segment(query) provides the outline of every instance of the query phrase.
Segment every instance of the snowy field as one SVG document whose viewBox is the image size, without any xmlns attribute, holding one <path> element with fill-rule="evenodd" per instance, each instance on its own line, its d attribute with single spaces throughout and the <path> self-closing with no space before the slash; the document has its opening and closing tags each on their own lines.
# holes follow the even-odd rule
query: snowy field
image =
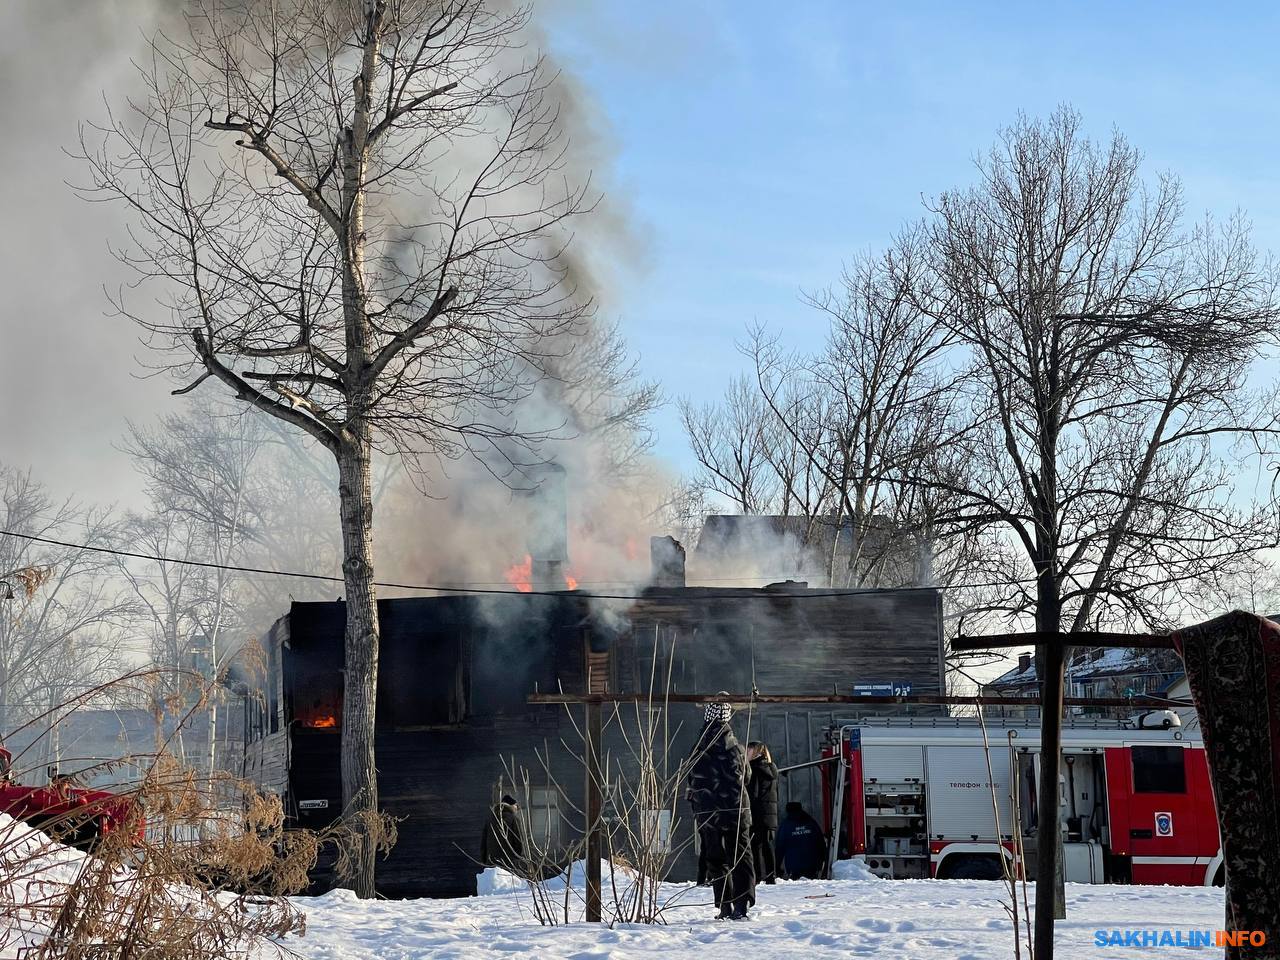
<svg viewBox="0 0 1280 960">
<path fill-rule="evenodd" d="M 292 902 L 307 915 L 306 932 L 258 953 L 261 958 L 289 956 L 313 960 L 416 960 L 420 958 L 476 959 L 524 956 L 562 960 L 624 960 L 628 958 L 689 957 L 699 960 L 767 960 L 773 958 L 893 957 L 908 960 L 1004 960 L 1013 956 L 1011 925 L 1001 902 L 1006 890 L 1001 883 L 977 881 L 890 881 L 871 878 L 859 864 L 847 860 L 837 866 L 845 880 L 790 882 L 758 887 L 758 902 L 747 922 L 717 921 L 709 889 L 671 884 L 663 886 L 662 900 L 669 905 L 664 925 L 539 925 L 526 883 L 500 871 L 487 870 L 478 885 L 485 895 L 466 899 L 361 901 L 345 890 Z M 1067 960 L 1132 954 L 1129 949 L 1096 945 L 1096 930 L 1212 931 L 1222 926 L 1222 890 L 1214 888 L 1067 885 L 1068 919 L 1059 924 L 1057 957 Z M 0 814 L 1 863 L 19 867 L 0 888 L 0 960 L 11 960 L 41 941 L 49 926 L 15 904 L 37 902 L 78 876 L 85 855 L 50 842 L 47 837 Z M 1219 949 L 1162 947 L 1143 951 L 1146 956 L 1221 956 Z M 581 916 L 582 865 L 578 863 L 569 897 L 575 913 Z M 173 887 L 174 904 L 196 903 L 181 887 Z M 114 881 L 128 889 L 130 873 L 126 868 Z M 606 898 L 613 888 L 606 871 Z"/>
<path fill-rule="evenodd" d="M 709 891 L 698 889 L 681 899 L 665 926 L 626 926 L 610 929 L 579 924 L 542 928 L 533 916 L 528 895 L 516 892 L 467 899 L 360 902 L 343 890 L 300 902 L 308 915 L 308 935 L 287 945 L 308 960 L 407 960 L 424 957 L 475 960 L 523 955 L 568 960 L 623 960 L 627 958 L 688 957 L 700 960 L 765 960 L 773 958 L 895 957 L 907 960 L 1006 960 L 1013 956 L 1010 924 L 999 902 L 1004 888 L 998 882 L 840 880 L 784 883 L 762 887 L 751 920 L 742 923 L 715 921 Z M 1067 887 L 1068 919 L 1060 923 L 1057 956 L 1066 960 L 1134 954 L 1134 949 L 1095 946 L 1095 929 L 1219 929 L 1222 919 L 1222 891 L 1210 888 L 1094 886 L 1072 884 Z M 1137 952 L 1143 955 L 1203 957 L 1221 955 L 1214 949 L 1164 948 Z"/>
</svg>

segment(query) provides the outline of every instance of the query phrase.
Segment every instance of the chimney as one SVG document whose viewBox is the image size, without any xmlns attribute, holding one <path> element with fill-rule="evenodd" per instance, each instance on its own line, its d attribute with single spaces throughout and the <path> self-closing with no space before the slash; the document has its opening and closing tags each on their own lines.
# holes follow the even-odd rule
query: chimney
<svg viewBox="0 0 1280 960">
<path fill-rule="evenodd" d="M 1032 655 L 1029 653 L 1020 653 L 1018 661 L 1018 669 L 1019 675 L 1026 672 L 1031 668 Z"/>
<path fill-rule="evenodd" d="M 565 588 L 564 570 L 567 565 L 567 502 L 565 469 L 556 463 L 545 463 L 529 469 L 528 476 L 534 487 L 528 494 L 528 551 L 532 562 L 531 577 L 534 590 L 561 590 Z"/>
<path fill-rule="evenodd" d="M 788 579 L 787 580 L 766 584 L 763 590 L 775 593 L 796 593 L 806 591 L 809 585 L 807 581 L 799 581 Z"/>
<path fill-rule="evenodd" d="M 650 538 L 651 558 L 651 571 L 652 585 L 656 587 L 675 588 L 684 588 L 686 584 L 686 551 L 680 542 L 669 536 L 655 536 Z"/>
</svg>

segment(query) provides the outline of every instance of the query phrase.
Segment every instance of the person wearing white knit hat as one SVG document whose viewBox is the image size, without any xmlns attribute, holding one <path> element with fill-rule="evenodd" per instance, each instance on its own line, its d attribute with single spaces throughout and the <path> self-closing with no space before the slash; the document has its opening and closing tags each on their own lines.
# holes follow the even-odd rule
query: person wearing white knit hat
<svg viewBox="0 0 1280 960">
<path fill-rule="evenodd" d="M 750 836 L 751 814 L 745 783 L 750 774 L 745 752 L 730 728 L 733 710 L 725 692 L 705 707 L 703 727 L 690 759 L 687 795 L 692 807 L 707 874 L 713 888 L 720 919 L 746 920 L 748 908 L 755 903 L 755 875 Z"/>
</svg>

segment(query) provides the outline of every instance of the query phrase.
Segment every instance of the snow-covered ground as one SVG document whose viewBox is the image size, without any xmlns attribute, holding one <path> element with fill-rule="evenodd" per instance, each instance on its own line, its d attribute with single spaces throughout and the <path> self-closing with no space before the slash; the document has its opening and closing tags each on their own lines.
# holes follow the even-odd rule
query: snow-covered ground
<svg viewBox="0 0 1280 960">
<path fill-rule="evenodd" d="M 485 896 L 444 900 L 361 901 L 345 890 L 293 901 L 307 916 L 306 933 L 283 941 L 284 954 L 312 960 L 416 960 L 423 957 L 468 960 L 524 955 L 559 960 L 624 960 L 628 958 L 691 957 L 700 960 L 766 960 L 772 958 L 894 957 L 909 960 L 1004 960 L 1013 956 L 1011 924 L 1001 903 L 1006 891 L 1001 883 L 976 881 L 888 881 L 871 878 L 853 862 L 838 864 L 842 879 L 761 886 L 749 922 L 716 921 L 709 889 L 665 884 L 661 899 L 669 904 L 663 925 L 539 925 L 526 883 L 499 871 L 487 870 L 479 885 Z M 1215 931 L 1223 924 L 1222 890 L 1213 888 L 1093 886 L 1071 884 L 1067 887 L 1068 919 L 1059 924 L 1057 957 L 1066 960 L 1124 955 L 1130 951 L 1097 945 L 1097 931 L 1182 931 Z M 48 922 L 15 905 L 41 899 L 73 879 L 84 856 L 0 816 L 0 865 L 18 866 L 0 881 L 0 960 L 20 956 L 20 947 L 40 942 Z M 1203 957 L 1221 955 L 1214 949 L 1160 947 L 1143 955 Z M 576 915 L 581 915 L 582 871 L 578 864 L 568 898 Z M 616 886 L 625 890 L 626 878 L 619 874 Z M 259 957 L 281 956 L 268 948 Z M 563 904 L 564 886 L 554 896 Z M 606 895 L 614 889 L 606 874 Z"/>
<path fill-rule="evenodd" d="M 459 900 L 359 901 L 343 890 L 301 902 L 308 915 L 307 936 L 286 944 L 308 960 L 406 960 L 426 957 L 471 960 L 522 955 L 569 960 L 622 960 L 626 958 L 689 957 L 698 960 L 766 960 L 772 958 L 894 957 L 909 960 L 1006 960 L 1013 956 L 1010 922 L 1000 904 L 1004 887 L 997 882 L 838 880 L 784 883 L 759 888 L 758 904 L 748 922 L 715 921 L 708 890 L 694 889 L 671 908 L 666 926 L 538 926 L 527 893 L 512 892 Z M 1096 929 L 1217 930 L 1222 924 L 1222 891 L 1210 888 L 1092 886 L 1071 884 L 1067 887 L 1068 919 L 1059 924 L 1057 957 L 1067 960 L 1123 955 L 1133 951 L 1095 945 Z M 1214 949 L 1166 948 L 1141 952 L 1146 955 L 1202 957 L 1220 955 Z"/>
</svg>

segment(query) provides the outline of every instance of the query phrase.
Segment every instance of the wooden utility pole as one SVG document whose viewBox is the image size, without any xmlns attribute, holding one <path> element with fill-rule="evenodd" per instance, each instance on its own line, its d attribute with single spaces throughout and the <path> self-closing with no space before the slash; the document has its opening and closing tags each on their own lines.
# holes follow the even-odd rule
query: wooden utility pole
<svg viewBox="0 0 1280 960">
<path fill-rule="evenodd" d="M 600 761 L 602 728 L 601 719 L 601 701 L 592 697 L 586 704 L 586 818 L 587 822 L 586 853 L 586 879 L 585 920 L 590 923 L 601 922 L 601 892 L 602 822 L 603 814 L 601 765 Z"/>
</svg>

